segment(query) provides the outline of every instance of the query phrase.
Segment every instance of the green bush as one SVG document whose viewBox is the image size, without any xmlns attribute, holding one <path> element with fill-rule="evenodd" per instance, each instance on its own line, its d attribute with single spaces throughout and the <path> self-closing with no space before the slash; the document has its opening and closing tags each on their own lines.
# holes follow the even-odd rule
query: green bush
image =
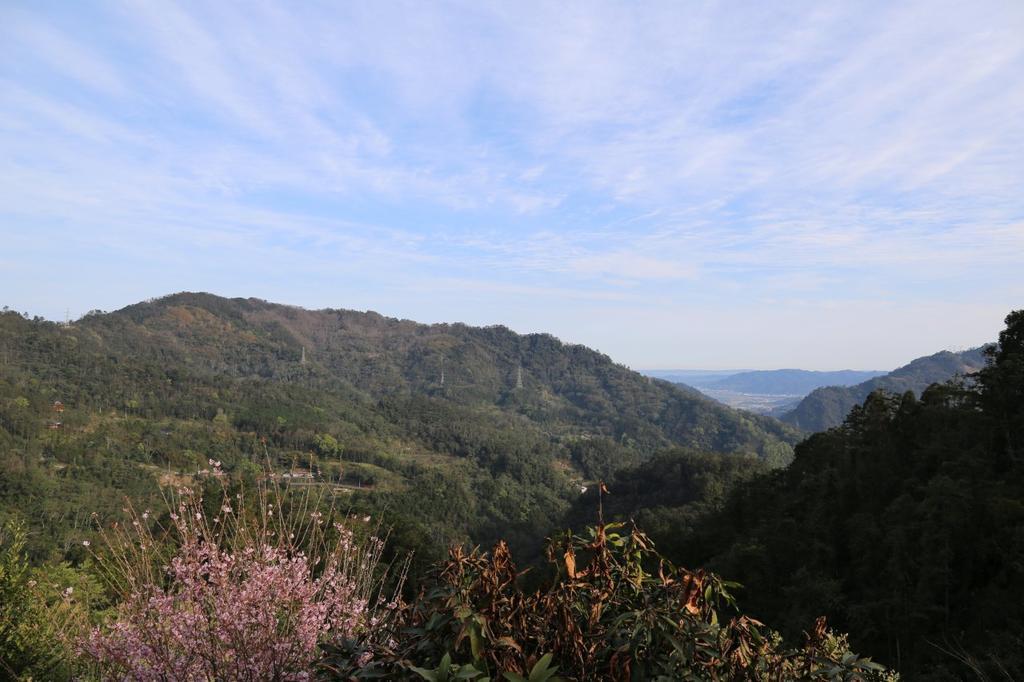
<svg viewBox="0 0 1024 682">
<path fill-rule="evenodd" d="M 640 530 L 615 523 L 591 528 L 582 537 L 569 533 L 550 541 L 546 550 L 553 577 L 535 593 L 522 590 L 507 544 L 499 542 L 490 554 L 453 548 L 447 561 L 437 566 L 420 596 L 404 611 L 405 626 L 393 650 L 375 652 L 372 674 L 407 679 L 521 680 L 562 678 L 576 680 L 894 680 L 898 677 L 878 665 L 849 651 L 845 638 L 828 630 L 822 617 L 813 625 L 802 647 L 787 647 L 779 635 L 752 618 L 736 613 L 730 590 L 736 586 L 711 573 L 676 568 L 669 564 Z M 336 679 L 343 653 L 338 649 L 326 659 L 324 674 Z"/>
<path fill-rule="evenodd" d="M 24 552 L 26 536 L 24 528 L 18 523 L 6 523 L 0 531 L 0 679 L 27 680 L 55 680 L 70 679 L 74 673 L 73 637 L 85 621 L 85 612 L 75 594 L 75 584 L 82 592 L 82 585 L 92 585 L 65 565 L 36 570 L 30 569 Z"/>
</svg>

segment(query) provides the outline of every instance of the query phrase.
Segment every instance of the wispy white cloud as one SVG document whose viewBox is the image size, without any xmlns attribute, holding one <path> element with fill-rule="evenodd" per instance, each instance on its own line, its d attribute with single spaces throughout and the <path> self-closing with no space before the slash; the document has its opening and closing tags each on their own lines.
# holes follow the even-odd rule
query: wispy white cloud
<svg viewBox="0 0 1024 682">
<path fill-rule="evenodd" d="M 757 300 L 784 313 L 874 297 L 919 305 L 992 296 L 1004 308 L 1021 294 L 1012 281 L 1024 255 L 1024 41 L 1024 6 L 999 0 L 970 3 L 909 1 L 896 3 L 755 5 L 726 3 L 326 4 L 119 2 L 106 6 L 0 7 L 0 228 L 9 246 L 42 259 L 32 239 L 46 233 L 65 266 L 92 273 L 130 267 L 133 260 L 174 271 L 159 282 L 194 289 L 193 280 L 261 287 L 253 261 L 285 272 L 294 303 L 327 290 L 360 291 L 365 302 L 404 303 L 371 293 L 409 286 L 453 297 L 450 282 L 492 282 L 474 290 L 511 309 L 544 290 L 553 321 L 585 300 L 621 321 L 604 332 L 640 357 L 648 346 L 623 332 L 629 318 L 616 305 L 693 315 Z M 104 264 L 84 265 L 73 250 L 89 243 Z M 421 299 L 420 317 L 436 317 L 439 303 Z M 55 308 L 41 292 L 36 303 L 52 314 Z"/>
<path fill-rule="evenodd" d="M 127 88 L 115 67 L 73 37 L 57 31 L 43 23 L 35 22 L 24 16 L 7 16 L 7 20 L 17 20 L 18 29 L 7 49 L 19 46 L 18 55 L 29 62 L 36 61 L 88 88 L 113 96 L 126 95 Z"/>
</svg>

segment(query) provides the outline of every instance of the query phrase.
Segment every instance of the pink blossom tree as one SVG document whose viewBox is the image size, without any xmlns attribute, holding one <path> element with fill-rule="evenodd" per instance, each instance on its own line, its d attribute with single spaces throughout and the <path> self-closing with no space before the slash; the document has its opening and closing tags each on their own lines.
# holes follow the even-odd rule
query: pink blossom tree
<svg viewBox="0 0 1024 682">
<path fill-rule="evenodd" d="M 152 521 L 150 512 L 127 509 L 129 523 L 105 532 L 107 550 L 95 554 L 122 600 L 109 627 L 94 629 L 81 644 L 81 650 L 98 664 L 106 678 L 139 680 L 306 680 L 315 666 L 321 642 L 348 639 L 385 643 L 390 637 L 394 601 L 382 598 L 381 552 L 384 543 L 373 535 L 359 542 L 350 528 L 355 522 L 325 524 L 326 515 L 309 494 L 291 495 L 289 490 L 262 483 L 256 493 L 256 509 L 246 509 L 241 495 L 231 497 L 222 483 L 217 514 L 204 512 L 204 498 L 194 491 L 183 487 L 170 500 L 170 522 L 165 529 Z M 211 477 L 224 481 L 218 463 L 212 462 Z"/>
</svg>

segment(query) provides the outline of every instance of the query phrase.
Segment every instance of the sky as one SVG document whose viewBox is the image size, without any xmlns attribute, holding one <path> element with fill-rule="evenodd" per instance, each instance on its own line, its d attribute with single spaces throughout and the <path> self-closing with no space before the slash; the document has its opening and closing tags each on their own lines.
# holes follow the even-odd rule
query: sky
<svg viewBox="0 0 1024 682">
<path fill-rule="evenodd" d="M 57 320 L 188 289 L 315 307 L 350 308 L 421 321 L 503 325 L 594 347 L 633 368 L 725 368 L 888 369 L 941 349 L 963 349 L 995 339 L 1009 310 L 1024 307 L 1024 4 L 1018 0 L 811 2 L 195 2 L 0 2 L 0 305 Z"/>
</svg>

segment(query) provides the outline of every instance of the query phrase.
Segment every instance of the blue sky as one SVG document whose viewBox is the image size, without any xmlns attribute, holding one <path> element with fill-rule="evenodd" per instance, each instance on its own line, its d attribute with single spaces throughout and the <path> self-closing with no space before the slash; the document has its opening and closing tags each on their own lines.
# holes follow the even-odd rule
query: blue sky
<svg viewBox="0 0 1024 682">
<path fill-rule="evenodd" d="M 584 2 L 22 3 L 6 1 L 0 13 L 0 304 L 58 320 L 184 289 L 321 307 L 365 309 L 430 322 L 503 323 L 520 332 L 544 331 L 598 348 L 631 367 L 890 368 L 937 349 L 969 347 L 994 338 L 1010 308 L 1024 306 L 1024 8 L 1019 0 L 963 2 Z"/>
</svg>

